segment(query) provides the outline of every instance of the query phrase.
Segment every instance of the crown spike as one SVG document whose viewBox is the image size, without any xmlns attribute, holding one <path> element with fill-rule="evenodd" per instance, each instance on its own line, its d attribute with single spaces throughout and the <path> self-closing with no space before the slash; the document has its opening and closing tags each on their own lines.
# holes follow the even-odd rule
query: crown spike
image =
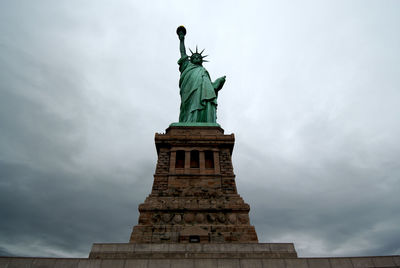
<svg viewBox="0 0 400 268">
<path fill-rule="evenodd" d="M 206 56 L 202 56 L 202 58 L 208 57 L 210 55 L 204 55 Z"/>
<path fill-rule="evenodd" d="M 201 60 L 204 62 L 210 62 L 207 60 Z"/>
<path fill-rule="evenodd" d="M 198 53 L 198 46 L 196 44 L 196 53 Z"/>
<path fill-rule="evenodd" d="M 192 55 L 194 54 L 192 50 L 189 48 L 190 51 Z"/>
<path fill-rule="evenodd" d="M 200 52 L 200 56 L 204 51 L 205 49 L 204 49 Z"/>
</svg>

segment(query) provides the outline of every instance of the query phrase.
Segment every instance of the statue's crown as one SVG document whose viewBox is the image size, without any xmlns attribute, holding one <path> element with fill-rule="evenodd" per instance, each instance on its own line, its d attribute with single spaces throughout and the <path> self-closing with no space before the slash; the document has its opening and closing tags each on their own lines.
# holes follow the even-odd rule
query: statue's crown
<svg viewBox="0 0 400 268">
<path fill-rule="evenodd" d="M 200 52 L 198 52 L 198 48 L 196 44 L 196 50 L 194 53 L 189 47 L 189 49 L 191 53 L 191 57 L 194 55 L 199 55 L 201 58 L 203 62 L 209 62 L 206 60 L 203 59 L 209 55 L 207 55 L 203 56 L 202 53 L 203 53 L 205 49 L 204 49 Z"/>
</svg>

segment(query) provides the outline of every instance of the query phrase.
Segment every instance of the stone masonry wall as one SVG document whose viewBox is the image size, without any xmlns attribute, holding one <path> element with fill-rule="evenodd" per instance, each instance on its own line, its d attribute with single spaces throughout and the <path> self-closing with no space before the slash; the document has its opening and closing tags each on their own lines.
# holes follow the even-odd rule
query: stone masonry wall
<svg viewBox="0 0 400 268">
<path fill-rule="evenodd" d="M 231 157 L 234 141 L 234 135 L 224 135 L 222 129 L 218 127 L 172 127 L 164 134 L 157 134 L 155 139 L 158 154 L 158 158 L 152 191 L 143 204 L 138 205 L 140 214 L 138 224 L 133 229 L 130 242 L 135 243 L 187 243 L 190 237 L 198 237 L 200 243 L 257 243 L 258 239 L 254 227 L 250 225 L 249 212 L 250 208 L 237 193 Z M 184 152 L 184 166 L 175 166 L 178 151 Z M 213 157 L 213 166 L 207 168 L 205 163 L 206 152 Z M 193 168 L 191 156 L 193 151 L 197 152 L 199 162 Z"/>
<path fill-rule="evenodd" d="M 74 258 L 33 258 L 11 257 L 0 257 L 0 268 L 28 268 L 118 268 L 176 268 L 180 267 L 191 268 L 227 267 L 236 268 L 396 268 L 400 267 L 400 256 L 359 257 L 333 258 L 308 258 L 286 259 L 266 259 L 236 258 L 222 258 L 218 259 L 214 258 L 188 259 L 160 258 L 124 259 L 96 259 Z"/>
</svg>

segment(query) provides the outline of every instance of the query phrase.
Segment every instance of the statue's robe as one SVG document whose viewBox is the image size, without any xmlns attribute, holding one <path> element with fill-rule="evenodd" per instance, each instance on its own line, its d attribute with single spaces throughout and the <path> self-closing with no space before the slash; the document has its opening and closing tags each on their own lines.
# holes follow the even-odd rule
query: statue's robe
<svg viewBox="0 0 400 268">
<path fill-rule="evenodd" d="M 179 68 L 181 73 L 179 82 L 181 101 L 179 122 L 203 122 L 216 123 L 216 116 L 217 96 L 209 75 L 207 70 L 202 66 L 191 63 L 187 55 L 186 55 L 178 60 Z"/>
</svg>

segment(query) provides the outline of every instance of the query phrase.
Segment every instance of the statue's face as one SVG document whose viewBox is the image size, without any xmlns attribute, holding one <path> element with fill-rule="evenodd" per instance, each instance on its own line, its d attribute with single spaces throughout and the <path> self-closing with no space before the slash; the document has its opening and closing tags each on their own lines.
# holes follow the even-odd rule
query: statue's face
<svg viewBox="0 0 400 268">
<path fill-rule="evenodd" d="M 202 56 L 200 54 L 196 53 L 195 53 L 191 55 L 190 60 L 193 64 L 201 65 L 203 61 L 202 58 Z"/>
</svg>

